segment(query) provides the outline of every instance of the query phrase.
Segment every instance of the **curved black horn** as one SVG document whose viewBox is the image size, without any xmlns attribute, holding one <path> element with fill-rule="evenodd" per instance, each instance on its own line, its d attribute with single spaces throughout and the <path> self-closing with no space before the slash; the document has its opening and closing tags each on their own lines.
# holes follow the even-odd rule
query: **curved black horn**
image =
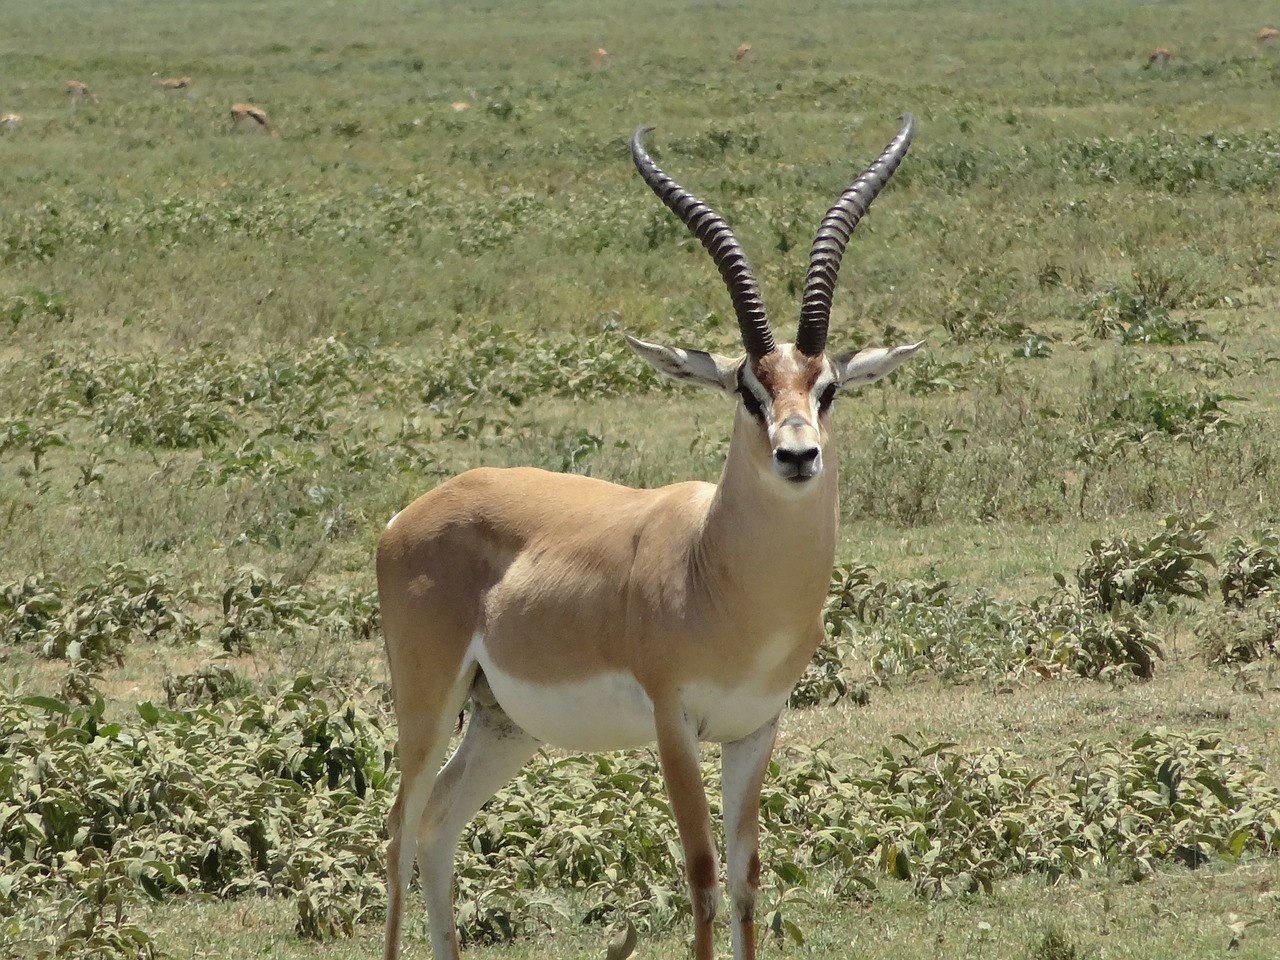
<svg viewBox="0 0 1280 960">
<path fill-rule="evenodd" d="M 901 129 L 877 159 L 853 181 L 827 213 L 820 226 L 810 252 L 810 264 L 804 289 L 800 320 L 796 338 L 796 349 L 808 356 L 819 356 L 825 349 L 833 295 L 842 258 L 853 230 L 872 202 L 891 177 L 907 152 L 915 131 L 914 117 L 909 113 L 903 113 Z"/>
<path fill-rule="evenodd" d="M 660 169 L 643 147 L 643 138 L 653 127 L 640 127 L 631 137 L 631 153 L 637 169 L 647 184 L 662 201 L 688 228 L 711 255 L 729 291 L 741 331 L 744 345 L 749 356 L 760 357 L 773 351 L 776 345 L 768 324 L 757 280 L 742 248 L 724 219 L 705 203 L 693 196 Z"/>
</svg>

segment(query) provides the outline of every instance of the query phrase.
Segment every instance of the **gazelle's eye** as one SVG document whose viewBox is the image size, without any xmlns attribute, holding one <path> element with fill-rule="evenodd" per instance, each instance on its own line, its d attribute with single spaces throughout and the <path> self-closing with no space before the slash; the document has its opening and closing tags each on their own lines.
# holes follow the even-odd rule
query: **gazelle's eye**
<svg viewBox="0 0 1280 960">
<path fill-rule="evenodd" d="M 837 390 L 837 384 L 832 381 L 824 390 L 819 399 L 819 412 L 824 413 L 829 409 L 835 397 Z"/>
</svg>

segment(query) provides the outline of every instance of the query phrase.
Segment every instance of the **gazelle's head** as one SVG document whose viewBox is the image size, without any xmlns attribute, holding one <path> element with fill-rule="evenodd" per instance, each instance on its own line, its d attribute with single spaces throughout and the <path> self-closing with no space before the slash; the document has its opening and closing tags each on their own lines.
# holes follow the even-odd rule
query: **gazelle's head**
<svg viewBox="0 0 1280 960">
<path fill-rule="evenodd" d="M 906 113 L 900 131 L 877 159 L 851 183 L 823 218 L 812 247 L 798 330 L 793 343 L 777 344 L 769 326 L 756 279 L 743 250 L 723 218 L 661 171 L 643 147 L 643 138 L 650 128 L 640 128 L 632 137 L 631 148 L 636 167 L 652 190 L 685 224 L 711 254 L 730 293 L 741 330 L 745 356 L 729 358 L 697 350 L 667 347 L 628 337 L 629 344 L 656 369 L 679 380 L 716 388 L 739 398 L 739 417 L 747 419 L 754 435 L 753 451 L 762 468 L 786 483 L 804 487 L 824 472 L 824 450 L 828 445 L 827 419 L 834 397 L 842 390 L 867 384 L 884 377 L 918 350 L 922 343 L 891 348 L 872 348 L 833 355 L 825 352 L 832 299 L 841 260 L 852 231 L 905 156 L 914 132 L 914 119 Z"/>
</svg>

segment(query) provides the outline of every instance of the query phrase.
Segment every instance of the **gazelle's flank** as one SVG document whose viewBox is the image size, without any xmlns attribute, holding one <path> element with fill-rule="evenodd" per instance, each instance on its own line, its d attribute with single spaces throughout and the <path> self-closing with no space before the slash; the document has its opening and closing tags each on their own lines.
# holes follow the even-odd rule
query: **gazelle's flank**
<svg viewBox="0 0 1280 960">
<path fill-rule="evenodd" d="M 230 112 L 232 131 L 244 133 L 277 135 L 277 131 L 270 121 L 266 112 L 260 108 L 248 103 L 237 103 L 232 106 Z"/>
<path fill-rule="evenodd" d="M 453 903 L 453 862 L 461 831 L 483 804 L 545 743 L 591 751 L 633 747 L 655 741 L 683 850 L 693 907 L 695 960 L 712 960 L 719 866 L 699 766 L 699 741 L 722 743 L 727 879 L 732 902 L 731 932 L 734 960 L 754 959 L 754 908 L 759 883 L 758 804 L 780 710 L 823 636 L 821 612 L 834 560 L 837 531 L 837 459 L 829 412 L 836 392 L 881 379 L 918 350 L 921 344 L 828 355 L 825 348 L 834 285 L 851 231 L 907 153 L 915 123 L 907 114 L 897 136 L 830 208 L 813 243 L 796 341 L 775 342 L 752 269 L 726 221 L 660 170 L 643 147 L 644 128 L 631 138 L 632 157 L 645 182 L 709 250 L 730 292 L 746 353 L 737 359 L 626 338 L 640 356 L 670 377 L 715 389 L 737 400 L 729 451 L 719 484 L 686 481 L 650 491 L 528 468 L 471 470 L 421 496 L 390 521 L 377 548 L 378 587 L 400 739 L 401 787 L 389 818 L 387 960 L 397 958 L 405 894 L 416 861 L 420 864 L 434 960 L 458 960 Z M 440 771 L 455 719 L 469 699 L 471 712 L 464 739 Z"/>
</svg>

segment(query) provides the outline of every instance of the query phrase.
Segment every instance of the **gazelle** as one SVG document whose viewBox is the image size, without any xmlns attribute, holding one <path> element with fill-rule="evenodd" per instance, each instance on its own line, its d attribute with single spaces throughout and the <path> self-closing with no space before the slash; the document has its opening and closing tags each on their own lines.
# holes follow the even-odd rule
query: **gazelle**
<svg viewBox="0 0 1280 960">
<path fill-rule="evenodd" d="M 1255 42 L 1259 44 L 1267 43 L 1274 40 L 1280 36 L 1280 31 L 1275 28 L 1266 27 L 1259 30 L 1255 35 Z"/>
<path fill-rule="evenodd" d="M 235 132 L 277 135 L 277 131 L 270 121 L 265 111 L 260 108 L 248 103 L 237 103 L 232 106 L 230 112 L 232 130 Z"/>
<path fill-rule="evenodd" d="M 16 113 L 9 113 L 0 118 L 0 129 L 7 131 L 15 129 L 22 123 L 23 117 Z"/>
<path fill-rule="evenodd" d="M 741 43 L 735 50 L 735 59 L 738 61 L 746 60 L 751 58 L 753 51 L 751 43 Z"/>
<path fill-rule="evenodd" d="M 75 80 L 70 80 L 66 82 L 66 93 L 70 102 L 73 107 L 82 102 L 90 101 L 96 104 L 98 101 L 96 97 L 85 83 Z"/>
<path fill-rule="evenodd" d="M 162 78 L 158 72 L 152 74 L 162 92 L 173 95 L 179 94 L 189 97 L 193 81 L 189 76 L 169 78 Z"/>
<path fill-rule="evenodd" d="M 1168 63 L 1173 57 L 1171 50 L 1165 47 L 1160 47 L 1149 50 L 1147 54 L 1148 66 L 1160 65 Z"/>
<path fill-rule="evenodd" d="M 606 68 L 609 63 L 609 53 L 604 47 L 599 47 L 593 52 L 592 59 L 592 67 L 596 70 L 601 70 Z"/>
<path fill-rule="evenodd" d="M 404 901 L 415 860 L 420 864 L 434 960 L 459 960 L 453 905 L 453 862 L 461 831 L 478 810 L 544 743 L 587 752 L 635 747 L 655 741 L 682 846 L 693 906 L 696 960 L 711 960 L 719 868 L 699 765 L 699 742 L 722 743 L 725 832 L 734 960 L 754 959 L 754 908 L 759 884 L 758 799 L 782 706 L 824 635 L 821 614 L 834 561 L 837 533 L 837 459 L 829 412 L 836 393 L 881 379 L 918 350 L 922 344 L 826 354 L 827 331 L 836 276 L 852 230 L 906 155 L 915 121 L 906 114 L 899 132 L 877 159 L 850 184 L 824 217 L 812 247 L 796 340 L 780 344 L 774 340 L 751 266 L 725 220 L 660 170 L 644 148 L 645 127 L 631 137 L 631 156 L 644 181 L 706 247 L 728 287 L 746 354 L 736 359 L 627 338 L 630 347 L 662 373 L 737 398 L 730 448 L 719 484 L 688 482 L 647 490 L 525 468 L 470 470 L 418 498 L 388 523 L 377 549 L 378 588 L 400 740 L 401 787 L 389 817 L 387 960 L 397 958 Z M 464 738 L 441 771 L 454 720 L 469 700 L 471 712 Z"/>
</svg>

